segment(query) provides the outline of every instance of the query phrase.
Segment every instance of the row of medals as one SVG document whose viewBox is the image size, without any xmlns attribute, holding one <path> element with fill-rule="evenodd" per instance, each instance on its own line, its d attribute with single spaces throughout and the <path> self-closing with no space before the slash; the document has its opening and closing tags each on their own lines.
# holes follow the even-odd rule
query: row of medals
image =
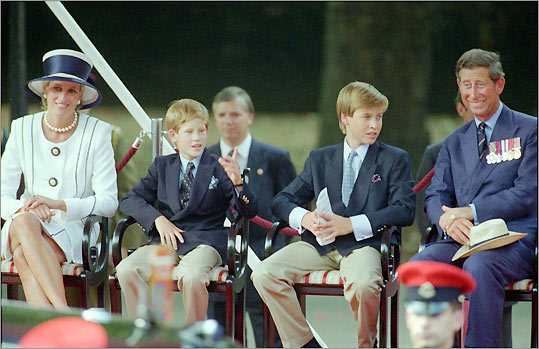
<svg viewBox="0 0 539 349">
<path fill-rule="evenodd" d="M 521 156 L 520 137 L 518 137 L 489 143 L 489 153 L 486 158 L 487 160 L 487 164 L 492 164 L 499 163 L 503 161 L 510 161 L 514 159 L 519 159 Z"/>
</svg>

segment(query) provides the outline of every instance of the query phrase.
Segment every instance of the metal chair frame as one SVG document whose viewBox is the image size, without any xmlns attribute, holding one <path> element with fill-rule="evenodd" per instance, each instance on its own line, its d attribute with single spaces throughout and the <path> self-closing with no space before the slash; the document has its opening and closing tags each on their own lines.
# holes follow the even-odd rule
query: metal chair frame
<svg viewBox="0 0 539 349">
<path fill-rule="evenodd" d="M 396 271 L 400 262 L 401 244 L 401 231 L 400 227 L 393 226 L 384 229 L 382 232 L 382 241 L 380 249 L 382 266 L 383 286 L 380 297 L 379 338 L 379 343 L 380 347 L 386 347 L 388 326 L 387 322 L 388 302 L 388 297 L 390 301 L 390 335 L 391 347 L 395 348 L 398 347 L 398 307 L 399 285 L 396 276 Z M 302 283 L 295 283 L 294 287 L 304 315 L 306 314 L 306 296 L 311 295 L 334 296 L 343 296 L 344 292 L 343 285 L 333 285 Z M 273 347 L 275 334 L 275 325 L 267 307 L 264 303 L 264 347 Z M 275 222 L 268 232 L 266 239 L 266 258 L 270 256 L 274 251 L 274 245 L 279 231 L 286 227 L 285 223 Z"/>
<path fill-rule="evenodd" d="M 89 300 L 89 288 L 93 287 L 97 288 L 97 306 L 103 308 L 106 303 L 105 282 L 107 278 L 109 238 L 108 218 L 94 215 L 90 215 L 85 219 L 82 244 L 83 270 L 81 276 L 63 275 L 64 287 L 80 288 L 80 308 L 88 308 Z M 20 278 L 18 273 L 2 272 L 1 277 L 1 283 L 7 285 L 7 298 L 13 300 L 18 300 L 18 286 L 22 285 Z M 101 219 L 100 223 L 101 238 L 95 246 L 90 244 L 91 228 Z"/>
<path fill-rule="evenodd" d="M 208 292 L 225 293 L 226 297 L 226 334 L 231 337 L 235 338 L 239 343 L 243 343 L 246 338 L 245 333 L 244 315 L 245 303 L 245 272 L 247 264 L 247 257 L 249 234 L 249 225 L 246 219 L 238 216 L 236 221 L 232 222 L 229 232 L 227 246 L 227 259 L 228 275 L 225 281 L 212 281 L 208 286 Z M 129 216 L 120 220 L 113 234 L 111 251 L 113 263 L 115 267 L 122 261 L 121 246 L 125 231 L 128 227 L 137 221 L 132 217 Z M 121 288 L 114 272 L 109 277 L 109 286 L 111 309 L 112 313 L 122 313 L 121 292 Z M 241 236 L 241 242 L 240 246 L 236 246 L 236 237 Z M 175 280 L 170 280 L 174 285 L 173 290 L 178 291 Z"/>
</svg>

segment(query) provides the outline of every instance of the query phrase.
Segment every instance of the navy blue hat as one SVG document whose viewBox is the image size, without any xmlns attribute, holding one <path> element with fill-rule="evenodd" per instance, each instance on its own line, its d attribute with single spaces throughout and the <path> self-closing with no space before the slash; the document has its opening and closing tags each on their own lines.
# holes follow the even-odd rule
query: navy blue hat
<svg viewBox="0 0 539 349">
<path fill-rule="evenodd" d="M 28 81 L 25 87 L 26 92 L 32 96 L 41 99 L 43 92 L 43 85 L 44 81 L 68 81 L 80 84 L 85 86 L 80 108 L 87 109 L 94 107 L 100 103 L 102 99 L 101 93 L 97 88 L 87 81 L 89 75 L 93 66 L 91 60 L 84 54 L 80 52 L 66 49 L 58 49 L 47 52 L 42 58 L 45 76 Z"/>
</svg>

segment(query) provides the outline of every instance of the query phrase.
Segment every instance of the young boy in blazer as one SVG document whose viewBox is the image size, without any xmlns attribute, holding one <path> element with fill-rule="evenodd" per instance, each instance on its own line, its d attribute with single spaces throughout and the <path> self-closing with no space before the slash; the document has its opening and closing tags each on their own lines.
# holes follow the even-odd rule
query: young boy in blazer
<svg viewBox="0 0 539 349">
<path fill-rule="evenodd" d="M 272 213 L 302 233 L 302 240 L 284 247 L 258 265 L 253 271 L 252 278 L 254 285 L 271 312 L 284 347 L 321 347 L 313 337 L 294 291 L 293 283 L 304 275 L 316 270 L 339 270 L 344 283 L 344 294 L 358 324 L 358 347 L 373 347 L 377 332 L 377 321 L 382 283 L 381 265 L 379 249 L 382 229 L 391 225 L 407 226 L 413 223 L 415 208 L 415 197 L 409 157 L 406 151 L 376 141 L 382 127 L 382 117 L 388 106 L 388 99 L 371 85 L 361 82 L 351 82 L 340 91 L 337 101 L 337 112 L 340 129 L 345 135 L 345 142 L 312 151 L 305 163 L 303 172 L 274 198 L 272 205 Z M 332 214 L 306 210 L 300 206 L 318 197 L 326 187 Z"/>
<path fill-rule="evenodd" d="M 147 288 L 150 275 L 149 257 L 159 245 L 166 245 L 176 252 L 179 263 L 178 288 L 182 293 L 188 325 L 206 318 L 208 303 L 208 293 L 206 287 L 209 283 L 209 271 L 214 267 L 221 265 L 225 259 L 228 231 L 223 225 L 227 210 L 231 204 L 243 217 L 252 218 L 258 213 L 258 201 L 241 177 L 236 160 L 237 148 L 232 156 L 221 158 L 208 152 L 206 148 L 209 115 L 205 106 L 195 100 L 183 99 L 172 103 L 167 111 L 165 121 L 170 139 L 178 150 L 178 154 L 157 157 L 151 165 L 146 176 L 121 200 L 120 207 L 124 213 L 135 218 L 149 237 L 150 243 L 138 249 L 118 265 L 116 269 L 119 283 L 124 294 L 129 317 L 135 317 L 138 300 L 138 289 Z"/>
</svg>

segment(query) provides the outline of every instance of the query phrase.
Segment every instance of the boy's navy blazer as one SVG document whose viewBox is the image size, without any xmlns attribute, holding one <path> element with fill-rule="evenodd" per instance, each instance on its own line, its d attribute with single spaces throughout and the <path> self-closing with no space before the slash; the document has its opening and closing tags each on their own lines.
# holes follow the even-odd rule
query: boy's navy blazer
<svg viewBox="0 0 539 349">
<path fill-rule="evenodd" d="M 246 184 L 237 196 L 234 186 L 223 168 L 218 162 L 218 157 L 205 149 L 196 172 L 195 180 L 191 193 L 191 199 L 187 207 L 182 210 L 180 206 L 179 193 L 180 158 L 178 154 L 156 157 L 149 169 L 147 175 L 120 201 L 120 208 L 122 212 L 135 218 L 145 231 L 152 243 L 160 243 L 159 234 L 155 228 L 154 220 L 159 216 L 163 215 L 179 228 L 185 231 L 182 235 L 185 241 L 182 245 L 178 240 L 178 248 L 176 252 L 180 255 L 185 254 L 201 244 L 209 245 L 217 249 L 225 262 L 228 229 L 223 227 L 227 209 L 232 205 L 243 217 L 252 218 L 258 213 L 258 200 Z"/>
<path fill-rule="evenodd" d="M 290 183 L 296 176 L 295 168 L 290 160 L 290 156 L 288 151 L 259 142 L 253 138 L 250 146 L 247 167 L 251 169 L 250 180 L 249 185 L 258 199 L 260 207 L 258 215 L 262 218 L 272 222 L 277 220 L 271 212 L 271 203 L 275 195 Z M 250 231 L 249 244 L 260 259 L 264 257 L 265 240 L 267 234 L 267 230 L 255 224 L 250 224 Z M 208 148 L 208 151 L 222 157 L 219 143 L 218 143 Z M 276 242 L 276 249 L 283 247 L 286 241 L 281 233 Z"/>
<path fill-rule="evenodd" d="M 462 126 L 446 138 L 438 157 L 435 167 L 435 173 L 431 185 L 427 188 L 425 205 L 430 221 L 437 224 L 443 212 L 440 206 L 461 207 L 474 203 L 479 223 L 495 218 L 504 218 L 509 230 L 529 234 L 524 239 L 531 247 L 537 232 L 537 123 L 537 118 L 512 110 L 504 105 L 491 135 L 490 142 L 520 137 L 521 158 L 488 165 L 485 159 L 480 162 L 477 147 L 477 127 L 473 120 Z"/>
<path fill-rule="evenodd" d="M 366 215 L 372 227 L 373 237 L 357 242 L 353 233 L 337 237 L 334 243 L 323 246 L 319 245 L 314 235 L 308 230 L 303 232 L 302 239 L 315 247 L 321 255 L 327 254 L 335 247 L 343 257 L 355 249 L 365 246 L 369 246 L 379 249 L 381 241 L 381 229 L 392 225 L 405 226 L 413 224 L 415 209 L 415 194 L 412 189 L 414 183 L 410 169 L 410 159 L 407 151 L 375 141 L 369 148 L 362 164 L 347 207 L 342 203 L 343 157 L 343 143 L 325 147 L 312 151 L 305 163 L 302 173 L 275 197 L 272 203 L 272 211 L 278 217 L 288 222 L 290 212 L 296 207 L 303 205 L 318 197 L 320 192 L 327 186 L 332 211 L 336 214 L 346 217 L 362 214 Z"/>
</svg>

